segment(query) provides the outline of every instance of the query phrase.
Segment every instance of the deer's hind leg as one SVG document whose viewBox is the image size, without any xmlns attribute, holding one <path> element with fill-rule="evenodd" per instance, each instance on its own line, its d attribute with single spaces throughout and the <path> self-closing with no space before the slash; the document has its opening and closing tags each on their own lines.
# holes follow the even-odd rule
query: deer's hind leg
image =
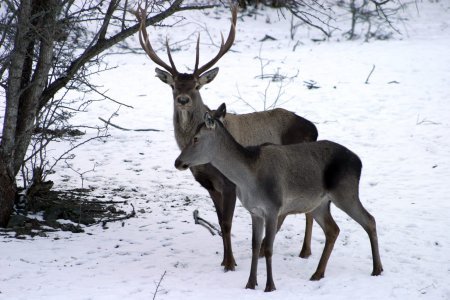
<svg viewBox="0 0 450 300">
<path fill-rule="evenodd" d="M 311 254 L 311 241 L 312 235 L 313 221 L 313 217 L 310 213 L 306 213 L 305 216 L 306 222 L 304 239 L 302 248 L 300 252 L 299 257 L 304 258 L 308 258 Z"/>
<path fill-rule="evenodd" d="M 312 236 L 313 218 L 311 214 L 310 213 L 306 213 L 305 215 L 306 219 L 305 234 L 303 241 L 303 245 L 299 255 L 299 257 L 304 258 L 308 258 L 311 254 L 311 240 Z M 278 232 L 282 225 L 287 215 L 281 215 L 278 217 L 277 228 L 277 232 Z M 265 256 L 264 251 L 264 246 L 266 242 L 266 238 L 264 238 L 262 242 L 261 250 L 259 256 L 259 257 L 263 257 Z"/>
<path fill-rule="evenodd" d="M 373 260 L 373 267 L 372 276 L 380 275 L 383 270 L 379 252 L 377 232 L 376 229 L 376 222 L 373 216 L 364 208 L 359 199 L 358 187 L 358 183 L 350 182 L 346 185 L 342 185 L 334 191 L 332 192 L 333 198 L 333 203 L 347 214 L 364 228 L 368 235 L 370 240 Z"/>
<path fill-rule="evenodd" d="M 320 226 L 323 230 L 325 234 L 326 239 L 324 249 L 321 256 L 317 269 L 313 275 L 311 276 L 310 280 L 319 280 L 324 277 L 326 266 L 334 246 L 336 240 L 340 232 L 339 228 L 332 217 L 330 211 L 330 202 L 326 201 L 318 207 L 311 213 L 314 219 Z"/>
<path fill-rule="evenodd" d="M 288 216 L 286 215 L 281 215 L 278 217 L 277 226 L 276 232 L 278 232 L 285 219 Z M 266 243 L 266 237 L 264 237 L 262 241 L 262 242 L 259 255 L 260 258 L 265 257 L 265 251 L 264 251 Z"/>
</svg>

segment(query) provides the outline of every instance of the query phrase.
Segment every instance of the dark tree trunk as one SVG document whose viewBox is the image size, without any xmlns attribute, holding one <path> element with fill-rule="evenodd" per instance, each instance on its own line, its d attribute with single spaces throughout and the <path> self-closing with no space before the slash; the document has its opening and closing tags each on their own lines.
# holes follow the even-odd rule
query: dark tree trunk
<svg viewBox="0 0 450 300">
<path fill-rule="evenodd" d="M 16 187 L 14 177 L 8 172 L 6 163 L 4 162 L 2 157 L 0 155 L 0 227 L 6 227 L 8 223 L 13 210 L 14 201 L 16 192 Z"/>
<path fill-rule="evenodd" d="M 29 35 L 31 12 L 31 0 L 23 0 L 20 5 L 17 28 L 14 43 L 14 47 L 8 67 L 9 73 L 6 92 L 6 105 L 4 122 L 2 138 L 0 146 L 0 226 L 5 227 L 8 223 L 11 214 L 13 210 L 14 200 L 16 191 L 15 176 L 18 173 L 15 171 L 17 163 L 16 158 L 16 149 L 18 142 L 17 136 L 18 132 L 20 98 L 23 91 L 24 71 L 28 65 L 27 52 L 29 49 L 31 40 Z"/>
<path fill-rule="evenodd" d="M 34 130 L 39 104 L 39 100 L 45 88 L 52 61 L 54 36 L 57 10 L 60 9 L 55 0 L 39 1 L 24 0 L 20 3 L 18 22 L 18 26 L 9 68 L 8 86 L 6 96 L 6 109 L 3 134 L 0 149 L 0 226 L 6 226 L 13 208 L 16 189 L 15 176 L 19 171 L 23 161 Z M 33 67 L 33 58 L 37 60 Z"/>
</svg>

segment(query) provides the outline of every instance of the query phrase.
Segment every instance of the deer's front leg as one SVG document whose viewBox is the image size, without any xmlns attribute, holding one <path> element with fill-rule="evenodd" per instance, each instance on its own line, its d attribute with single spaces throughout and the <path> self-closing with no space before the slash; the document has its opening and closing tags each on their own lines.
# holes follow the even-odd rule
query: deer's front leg
<svg viewBox="0 0 450 300">
<path fill-rule="evenodd" d="M 257 282 L 257 270 L 258 258 L 261 245 L 263 231 L 264 225 L 264 219 L 252 214 L 252 255 L 251 268 L 249 278 L 246 287 L 248 289 L 255 289 Z"/>
</svg>

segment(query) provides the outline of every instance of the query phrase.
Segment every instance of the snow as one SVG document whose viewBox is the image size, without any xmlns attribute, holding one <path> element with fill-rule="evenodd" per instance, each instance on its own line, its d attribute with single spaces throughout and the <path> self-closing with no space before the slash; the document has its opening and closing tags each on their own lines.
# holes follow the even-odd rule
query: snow
<svg viewBox="0 0 450 300">
<path fill-rule="evenodd" d="M 259 262 L 257 290 L 244 290 L 249 273 L 251 256 L 251 220 L 247 211 L 238 203 L 233 224 L 232 239 L 237 266 L 236 271 L 224 273 L 220 265 L 222 258 L 222 241 L 194 222 L 191 213 L 197 208 L 202 217 L 216 224 L 217 220 L 211 200 L 188 172 L 179 172 L 172 166 L 179 153 L 173 135 L 171 89 L 154 77 L 155 65 L 144 55 L 128 54 L 109 57 L 111 64 L 118 64 L 117 68 L 93 79 L 108 90 L 108 95 L 133 107 L 120 109 L 113 122 L 127 128 L 157 128 L 163 132 L 139 132 L 110 129 L 111 138 L 93 142 L 77 149 L 73 167 L 81 172 L 96 168 L 84 175 L 84 185 L 93 188 L 94 195 L 104 195 L 106 200 L 121 200 L 125 194 L 136 208 L 137 217 L 108 225 L 108 230 L 98 226 L 84 228 L 88 234 L 53 233 L 47 238 L 39 237 L 24 239 L 2 238 L 0 248 L 0 299 L 152 299 L 162 276 L 156 299 L 379 299 L 450 299 L 450 209 L 448 177 L 450 173 L 450 111 L 447 106 L 450 98 L 450 7 L 447 1 L 418 1 L 418 9 L 410 6 L 404 36 L 386 41 L 336 41 L 314 43 L 305 37 L 293 53 L 294 41 L 289 41 L 289 21 L 276 19 L 276 12 L 266 11 L 271 17 L 270 33 L 278 41 L 259 43 L 267 29 L 264 17 L 239 19 L 236 43 L 218 64 L 220 71 L 216 79 L 202 90 L 203 99 L 212 109 L 225 101 L 229 111 L 244 113 L 253 110 L 238 99 L 238 92 L 257 109 L 265 107 L 261 97 L 268 83 L 254 77 L 261 74 L 259 57 L 271 60 L 264 70 L 266 74 L 277 72 L 289 76 L 300 75 L 285 82 L 284 93 L 279 105 L 315 122 L 319 130 L 319 138 L 332 140 L 347 146 L 360 156 L 364 164 L 360 189 L 362 204 L 376 217 L 383 271 L 381 276 L 371 277 L 372 263 L 368 236 L 358 224 L 333 206 L 332 212 L 341 231 L 330 259 L 324 279 L 314 282 L 308 280 L 317 266 L 325 237 L 315 222 L 313 231 L 312 256 L 306 260 L 298 257 L 304 233 L 304 215 L 289 216 L 275 239 L 273 263 L 276 292 L 263 293 L 266 277 L 264 259 Z M 80 188 L 82 178 L 62 164 L 51 177 L 57 189 Z M 78 120 L 98 124 L 98 116 L 107 119 L 118 107 L 110 102 L 93 104 Z M 190 16 L 197 21 L 168 31 L 172 41 L 184 39 L 194 27 L 208 22 L 212 17 L 196 12 Z M 193 65 L 193 43 L 189 43 L 173 56 L 180 69 Z M 216 48 L 209 45 L 208 36 L 202 33 L 201 61 L 214 55 Z M 217 41 L 219 29 L 226 32 L 228 28 L 227 18 L 213 21 L 218 25 L 209 31 Z M 278 83 L 271 83 L 268 97 L 273 100 L 278 90 Z M 159 36 L 165 36 L 164 28 L 159 28 L 152 42 L 160 46 Z M 315 81 L 320 88 L 308 90 L 303 81 Z M 68 145 L 54 144 L 54 152 L 60 152 Z M 367 85 L 365 81 L 374 64 L 375 69 Z"/>
</svg>

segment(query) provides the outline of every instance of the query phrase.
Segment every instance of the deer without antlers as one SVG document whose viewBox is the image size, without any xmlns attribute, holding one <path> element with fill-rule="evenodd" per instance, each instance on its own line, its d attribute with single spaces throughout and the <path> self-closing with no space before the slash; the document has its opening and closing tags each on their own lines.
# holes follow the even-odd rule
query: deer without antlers
<svg viewBox="0 0 450 300">
<path fill-rule="evenodd" d="M 156 68 L 156 76 L 171 87 L 173 91 L 174 108 L 173 119 L 175 138 L 178 146 L 181 150 L 187 145 L 198 127 L 203 121 L 204 114 L 211 111 L 203 102 L 200 92 L 200 88 L 214 79 L 219 71 L 218 67 L 211 69 L 232 46 L 236 33 L 237 7 L 233 6 L 231 24 L 228 36 L 225 41 L 222 35 L 222 42 L 217 55 L 204 65 L 199 66 L 199 37 L 197 40 L 194 72 L 190 74 L 180 73 L 175 66 L 167 41 L 166 46 L 170 65 L 164 62 L 155 52 L 149 40 L 145 24 L 146 14 L 145 9 L 139 8 L 136 15 L 140 23 L 139 38 L 142 47 L 150 58 L 154 62 L 166 71 Z M 223 123 L 235 138 L 244 145 L 254 145 L 268 142 L 278 144 L 290 144 L 316 140 L 318 135 L 315 125 L 311 122 L 289 111 L 279 108 L 274 110 L 236 115 L 228 114 Z M 224 253 L 222 264 L 225 270 L 234 270 L 236 265 L 232 250 L 231 237 L 232 218 L 234 213 L 236 198 L 236 185 L 209 163 L 190 168 L 195 179 L 206 189 L 213 200 L 222 234 Z M 307 214 L 306 221 L 305 237 L 300 256 L 306 258 L 312 253 L 310 248 L 312 227 L 312 217 Z"/>
<path fill-rule="evenodd" d="M 237 186 L 237 194 L 243 205 L 251 213 L 252 223 L 252 258 L 250 275 L 246 288 L 254 289 L 257 284 L 257 265 L 264 225 L 266 238 L 264 250 L 267 268 L 266 292 L 276 290 L 272 275 L 272 261 L 273 243 L 278 228 L 278 220 L 289 214 L 310 212 L 325 233 L 326 239 L 325 246 L 316 271 L 310 280 L 319 280 L 324 277 L 326 266 L 339 232 L 339 228 L 334 221 L 330 212 L 330 201 L 346 213 L 363 227 L 369 236 L 372 249 L 373 267 L 372 275 L 381 275 L 382 267 L 379 253 L 375 219 L 365 210 L 359 199 L 359 183 L 362 165 L 358 156 L 343 146 L 329 141 L 321 141 L 291 145 L 268 145 L 245 148 L 234 139 L 219 119 L 225 116 L 225 107 L 223 103 L 213 117 L 206 112 L 204 123 L 200 126 L 190 142 L 183 150 L 175 162 L 175 167 L 181 170 L 209 163 L 215 167 Z"/>
</svg>

